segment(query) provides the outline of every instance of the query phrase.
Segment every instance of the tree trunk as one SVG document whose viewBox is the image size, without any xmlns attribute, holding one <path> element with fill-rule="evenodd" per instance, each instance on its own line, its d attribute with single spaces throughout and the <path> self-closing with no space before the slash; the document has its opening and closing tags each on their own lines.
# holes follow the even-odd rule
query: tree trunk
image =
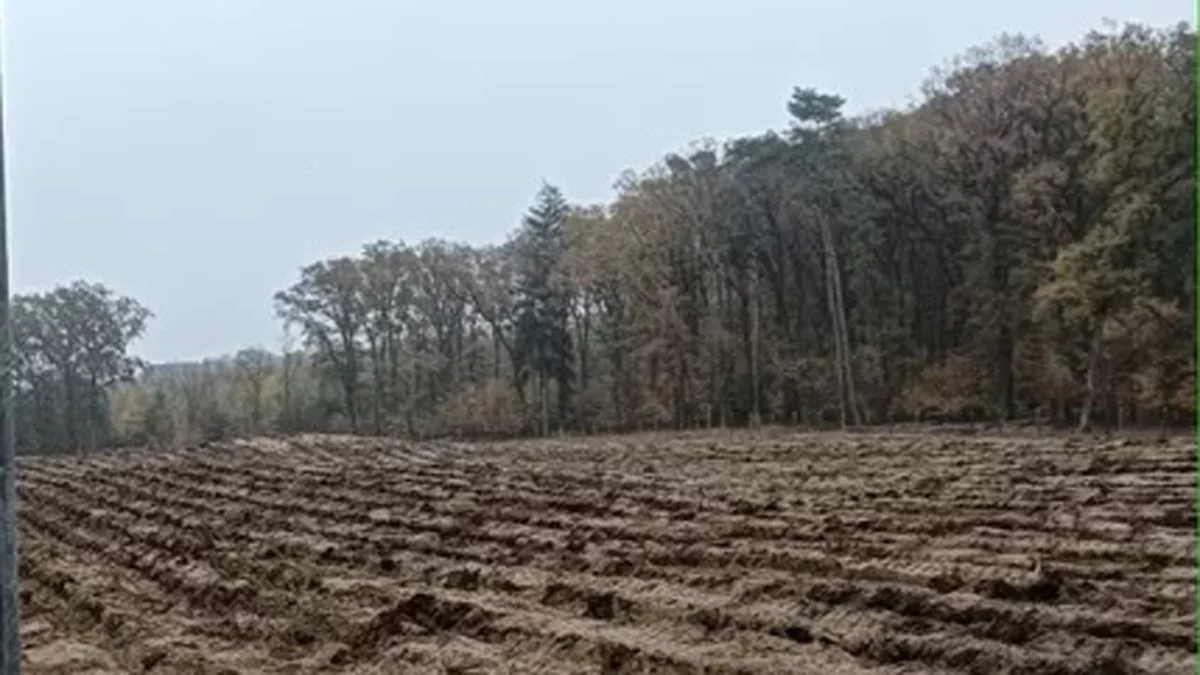
<svg viewBox="0 0 1200 675">
<path fill-rule="evenodd" d="M 419 383 L 419 373 L 416 358 L 411 358 L 409 370 L 410 374 L 409 380 L 405 389 L 405 397 L 406 401 L 405 410 L 406 427 L 410 438 L 417 438 L 417 431 L 415 425 L 415 417 L 417 402 L 417 395 Z"/>
<path fill-rule="evenodd" d="M 841 350 L 843 365 L 842 369 L 845 379 L 847 403 L 851 412 L 853 423 L 857 426 L 863 424 L 863 419 L 860 409 L 861 404 L 854 381 L 845 304 L 841 281 L 840 266 L 831 234 L 826 225 L 825 229 L 830 260 L 831 276 L 836 306 L 835 316 L 839 327 L 836 335 L 842 342 Z"/>
<path fill-rule="evenodd" d="M 1003 420 L 1007 421 L 1013 419 L 1015 379 L 1013 375 L 1013 362 L 1014 342 L 1011 329 L 1006 325 L 1002 325 L 999 331 L 999 341 L 997 357 L 997 364 L 999 380 L 999 405 Z"/>
<path fill-rule="evenodd" d="M 99 395 L 100 391 L 96 378 L 93 376 L 89 382 L 90 386 L 88 394 L 89 405 L 88 406 L 88 447 L 89 451 L 94 451 L 97 449 L 98 441 L 97 427 L 100 423 L 102 419 L 101 400 Z"/>
<path fill-rule="evenodd" d="M 259 434 L 262 427 L 262 408 L 263 374 L 261 370 L 257 370 L 254 375 L 254 381 L 251 405 L 251 416 L 252 434 Z"/>
<path fill-rule="evenodd" d="M 687 362 L 684 348 L 678 347 L 676 351 L 677 360 L 676 375 L 672 393 L 673 397 L 674 423 L 676 430 L 682 430 L 685 426 L 685 409 L 686 403 L 685 386 L 687 375 Z"/>
<path fill-rule="evenodd" d="M 838 324 L 834 316 L 836 306 L 832 296 L 832 285 L 827 281 L 831 319 L 834 331 L 834 362 L 840 427 L 844 430 L 847 426 L 846 393 L 845 388 L 845 375 L 843 369 L 844 361 L 842 351 L 842 341 L 840 340 Z"/>
<path fill-rule="evenodd" d="M 567 424 L 570 410 L 570 380 L 567 369 L 570 363 L 570 358 L 564 358 L 561 352 L 555 357 L 555 379 L 557 386 L 556 394 L 557 402 L 557 424 L 560 430 Z M 569 339 L 570 329 L 568 322 L 568 315 L 565 311 L 561 316 L 559 328 L 564 339 Z"/>
<path fill-rule="evenodd" d="M 584 296 L 581 313 L 580 330 L 581 335 L 579 347 L 581 391 L 586 390 L 589 383 L 590 374 L 589 370 L 590 328 L 590 316 L 589 303 L 586 295 Z"/>
<path fill-rule="evenodd" d="M 492 332 L 493 346 L 493 378 L 499 380 L 501 376 L 501 345 L 500 338 L 497 332 L 493 328 Z"/>
<path fill-rule="evenodd" d="M 756 272 L 750 271 L 750 318 L 750 363 L 752 407 L 750 412 L 749 427 L 754 428 L 760 427 L 762 422 L 761 413 L 759 359 L 759 304 Z"/>
<path fill-rule="evenodd" d="M 1085 379 L 1085 395 L 1080 414 L 1078 429 L 1081 432 L 1089 431 L 1092 411 L 1096 394 L 1097 384 L 1097 373 L 1101 349 L 1101 330 L 1098 325 L 1094 330 L 1090 342 Z"/>
<path fill-rule="evenodd" d="M 66 400 L 64 425 L 67 433 L 67 445 L 72 452 L 80 450 L 78 418 L 78 401 L 77 386 L 73 372 L 67 369 L 64 373 L 64 391 Z"/>
<path fill-rule="evenodd" d="M 549 437 L 549 424 L 548 411 L 549 407 L 548 398 L 548 388 L 546 385 L 546 379 L 543 374 L 539 373 L 538 378 L 538 393 L 540 405 L 540 435 L 543 437 Z"/>
<path fill-rule="evenodd" d="M 369 348 L 371 359 L 373 399 L 372 403 L 373 433 L 377 436 L 382 435 L 383 378 L 381 350 L 377 337 L 373 335 L 369 339 Z"/>
<path fill-rule="evenodd" d="M 291 367 L 291 361 L 292 355 L 285 350 L 283 357 L 282 369 L 281 396 L 281 422 L 285 432 L 294 431 L 293 426 L 293 420 L 291 396 L 291 380 L 292 376 Z"/>
<path fill-rule="evenodd" d="M 826 288 L 827 304 L 829 309 L 831 326 L 833 330 L 835 375 L 836 380 L 840 427 L 844 430 L 847 426 L 847 411 L 846 374 L 844 370 L 845 360 L 843 349 L 844 344 L 840 336 L 841 324 L 838 318 L 839 308 L 835 292 L 834 277 L 836 273 L 832 253 L 832 239 L 827 227 L 822 223 L 821 230 L 825 253 Z"/>
<path fill-rule="evenodd" d="M 357 434 L 359 430 L 359 426 L 357 404 L 356 396 L 353 383 L 347 379 L 343 381 L 343 395 L 352 434 Z"/>
<path fill-rule="evenodd" d="M 622 389 L 625 378 L 622 355 L 622 349 L 613 347 L 610 351 L 610 357 L 612 373 L 610 395 L 612 401 L 615 421 L 622 430 L 626 429 L 628 422 L 625 399 Z"/>
<path fill-rule="evenodd" d="M 387 337 L 387 357 L 389 364 L 389 372 L 388 411 L 390 415 L 397 415 L 400 411 L 400 352 L 398 331 L 390 328 Z"/>
</svg>

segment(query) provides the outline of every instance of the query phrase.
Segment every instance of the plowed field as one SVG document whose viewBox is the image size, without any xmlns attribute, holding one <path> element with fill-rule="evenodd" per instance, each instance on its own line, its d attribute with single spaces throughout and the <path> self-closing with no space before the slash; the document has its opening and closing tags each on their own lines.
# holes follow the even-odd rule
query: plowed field
<svg viewBox="0 0 1200 675">
<path fill-rule="evenodd" d="M 1195 469 L 1192 443 L 868 434 L 785 435 L 777 433 L 629 437 L 469 445 L 323 437 L 229 443 L 164 453 L 127 452 L 83 458 L 35 458 L 21 462 L 23 631 L 28 673 L 142 672 L 175 673 L 894 673 L 938 672 L 1072 674 L 1195 672 Z"/>
</svg>

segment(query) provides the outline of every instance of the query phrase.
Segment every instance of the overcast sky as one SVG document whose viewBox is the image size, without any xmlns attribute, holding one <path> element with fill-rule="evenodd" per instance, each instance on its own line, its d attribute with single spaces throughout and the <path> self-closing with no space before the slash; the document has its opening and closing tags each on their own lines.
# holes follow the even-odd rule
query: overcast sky
<svg viewBox="0 0 1200 675">
<path fill-rule="evenodd" d="M 140 300 L 157 314 L 135 351 L 155 361 L 221 355 L 251 344 L 277 349 L 282 328 L 272 314 L 272 294 L 295 280 L 299 266 L 383 238 L 414 241 L 433 236 L 479 243 L 500 241 L 514 227 L 543 179 L 559 184 L 573 201 L 606 200 L 621 170 L 642 168 L 697 139 L 755 133 L 786 125 L 785 102 L 793 85 L 813 86 L 843 95 L 851 113 L 910 102 L 931 68 L 1006 31 L 1040 35 L 1052 47 L 1078 38 L 1107 18 L 1164 26 L 1194 18 L 1192 0 L 908 0 L 806 0 L 425 0 L 4 0 L 3 48 L 13 282 L 16 292 L 45 289 L 78 278 L 100 282 Z"/>
</svg>

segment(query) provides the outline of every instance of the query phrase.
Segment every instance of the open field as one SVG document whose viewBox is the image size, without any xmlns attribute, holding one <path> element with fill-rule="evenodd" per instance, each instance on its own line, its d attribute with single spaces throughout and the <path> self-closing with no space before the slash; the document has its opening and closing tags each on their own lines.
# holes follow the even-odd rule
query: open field
<svg viewBox="0 0 1200 675">
<path fill-rule="evenodd" d="M 1153 442 L 922 435 L 918 434 L 730 434 L 547 440 L 474 446 L 325 437 L 231 443 L 168 453 L 131 452 L 87 458 L 37 458 L 21 462 L 23 629 L 29 673 L 286 673 L 888 673 L 945 672 L 1062 674 L 1195 672 L 1195 466 L 1191 441 Z"/>
</svg>

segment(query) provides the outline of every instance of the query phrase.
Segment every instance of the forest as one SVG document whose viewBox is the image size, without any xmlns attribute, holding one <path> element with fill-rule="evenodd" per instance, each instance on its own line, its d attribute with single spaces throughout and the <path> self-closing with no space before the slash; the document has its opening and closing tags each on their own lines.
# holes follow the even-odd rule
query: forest
<svg viewBox="0 0 1200 675">
<path fill-rule="evenodd" d="M 970 51 L 930 77 L 913 106 L 848 117 L 838 94 L 798 86 L 786 100 L 787 126 L 746 137 L 699 142 L 641 171 L 621 174 L 611 203 L 576 205 L 558 185 L 531 186 L 532 206 L 504 244 L 484 246 L 439 240 L 366 242 L 358 255 L 313 261 L 270 300 L 289 338 L 278 352 L 252 347 L 229 357 L 188 364 L 147 365 L 131 354 L 152 316 L 150 309 L 97 283 L 75 282 L 47 292 L 14 296 L 12 309 L 18 447 L 26 452 L 131 444 L 189 443 L 237 435 L 318 431 L 462 438 L 774 424 L 843 427 L 917 420 L 1036 421 L 1074 428 L 1193 424 L 1195 408 L 1196 33 L 1187 24 L 1163 29 L 1132 25 L 1105 28 L 1055 51 L 1016 35 Z"/>
</svg>

